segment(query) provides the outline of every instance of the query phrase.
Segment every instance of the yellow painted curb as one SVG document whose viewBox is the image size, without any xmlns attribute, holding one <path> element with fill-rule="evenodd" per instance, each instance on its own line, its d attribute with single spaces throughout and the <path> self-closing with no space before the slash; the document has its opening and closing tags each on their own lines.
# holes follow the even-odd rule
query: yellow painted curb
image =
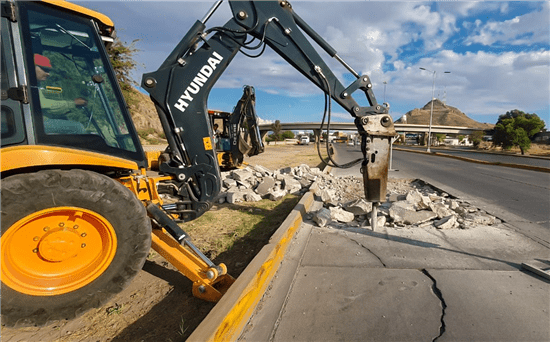
<svg viewBox="0 0 550 342">
<path fill-rule="evenodd" d="M 267 245 L 263 247 L 227 292 L 190 336 L 187 341 L 233 341 L 237 340 L 279 267 L 293 236 L 300 226 L 306 213 L 311 207 L 314 202 L 314 196 L 312 192 L 307 192 L 274 234 Z"/>
</svg>

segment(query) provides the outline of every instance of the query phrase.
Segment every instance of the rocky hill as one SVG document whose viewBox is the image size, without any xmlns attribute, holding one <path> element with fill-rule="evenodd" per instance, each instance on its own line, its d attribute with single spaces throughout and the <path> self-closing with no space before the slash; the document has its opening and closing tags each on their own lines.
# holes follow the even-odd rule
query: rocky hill
<svg viewBox="0 0 550 342">
<path fill-rule="evenodd" d="M 140 92 L 134 88 L 131 88 L 130 91 L 125 94 L 127 102 L 132 119 L 140 137 L 142 144 L 162 144 L 166 142 L 162 126 L 158 117 L 158 115 L 153 103 L 148 96 Z"/>
<path fill-rule="evenodd" d="M 452 126 L 458 126 L 485 129 L 492 129 L 495 124 L 483 123 L 477 122 L 467 116 L 457 108 L 447 105 L 438 99 L 433 99 L 433 110 L 432 125 Z M 428 125 L 430 120 L 430 114 L 432 101 L 430 101 L 422 109 L 416 108 L 408 112 L 395 123 L 419 124 Z"/>
</svg>

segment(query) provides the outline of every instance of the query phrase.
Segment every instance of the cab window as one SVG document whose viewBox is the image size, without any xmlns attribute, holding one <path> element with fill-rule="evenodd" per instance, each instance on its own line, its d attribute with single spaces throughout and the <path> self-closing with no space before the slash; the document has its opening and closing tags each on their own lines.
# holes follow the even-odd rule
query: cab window
<svg viewBox="0 0 550 342">
<path fill-rule="evenodd" d="M 124 101 L 113 85 L 116 81 L 113 74 L 108 72 L 108 66 L 102 43 L 95 32 L 91 21 L 71 15 L 32 9 L 36 5 L 24 3 L 22 13 L 23 31 L 27 44 L 27 51 L 33 51 L 27 57 L 33 112 L 36 128 L 37 142 L 41 143 L 61 145 L 117 154 L 115 150 L 120 149 L 130 152 L 138 152 L 136 134 L 131 134 L 131 125 L 129 116 L 123 110 Z"/>
</svg>

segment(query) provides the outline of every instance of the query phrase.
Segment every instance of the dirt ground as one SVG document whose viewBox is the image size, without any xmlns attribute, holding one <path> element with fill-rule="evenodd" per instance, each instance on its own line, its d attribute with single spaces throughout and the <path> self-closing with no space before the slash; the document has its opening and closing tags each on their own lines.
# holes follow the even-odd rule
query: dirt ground
<svg viewBox="0 0 550 342">
<path fill-rule="evenodd" d="M 143 269 L 127 288 L 102 307 L 88 311 L 75 320 L 58 322 L 45 327 L 30 327 L 14 329 L 2 327 L 1 338 L 2 342 L 27 341 L 57 341 L 61 342 L 84 341 L 184 341 L 208 314 L 215 304 L 194 298 L 191 293 L 192 284 L 161 256 L 152 250 Z M 215 228 L 231 214 L 231 210 L 265 214 L 265 220 L 270 220 L 270 225 L 276 229 L 299 200 L 298 198 L 286 198 L 274 209 L 256 208 L 242 204 L 236 205 L 223 204 L 212 207 L 213 215 L 220 214 L 214 222 L 204 224 L 212 229 L 202 229 L 201 234 L 209 234 L 193 240 L 206 254 L 208 247 L 201 246 L 201 240 L 215 239 L 216 235 L 233 234 Z M 266 146 L 266 153 L 246 159 L 251 164 L 255 164 L 274 169 L 306 163 L 311 166 L 320 166 L 320 161 L 313 145 L 272 145 Z M 214 259 L 215 263 L 224 262 L 227 266 L 231 275 L 237 277 L 271 236 L 272 232 L 252 232 L 237 239 L 231 249 L 218 254 Z M 279 217 L 269 217 L 270 212 Z M 281 216 L 281 212 L 288 213 Z M 188 232 L 193 236 L 193 231 Z"/>
</svg>

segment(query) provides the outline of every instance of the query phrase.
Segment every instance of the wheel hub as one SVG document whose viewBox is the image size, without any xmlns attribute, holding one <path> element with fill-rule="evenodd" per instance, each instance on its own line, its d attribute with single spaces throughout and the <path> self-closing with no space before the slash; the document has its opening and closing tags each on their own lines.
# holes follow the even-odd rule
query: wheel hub
<svg viewBox="0 0 550 342">
<path fill-rule="evenodd" d="M 57 228 L 47 232 L 40 240 L 38 246 L 38 252 L 41 257 L 50 262 L 60 262 L 76 256 L 81 248 L 82 244 L 80 236 L 73 229 L 67 228 Z"/>
<path fill-rule="evenodd" d="M 90 283 L 101 275 L 108 267 L 116 254 L 117 244 L 116 234 L 109 221 L 99 214 L 86 209 L 74 207 L 60 207 L 42 210 L 27 216 L 15 223 L 2 235 L 1 244 L 2 283 L 19 292 L 37 296 L 45 296 L 58 295 L 76 290 Z"/>
</svg>

